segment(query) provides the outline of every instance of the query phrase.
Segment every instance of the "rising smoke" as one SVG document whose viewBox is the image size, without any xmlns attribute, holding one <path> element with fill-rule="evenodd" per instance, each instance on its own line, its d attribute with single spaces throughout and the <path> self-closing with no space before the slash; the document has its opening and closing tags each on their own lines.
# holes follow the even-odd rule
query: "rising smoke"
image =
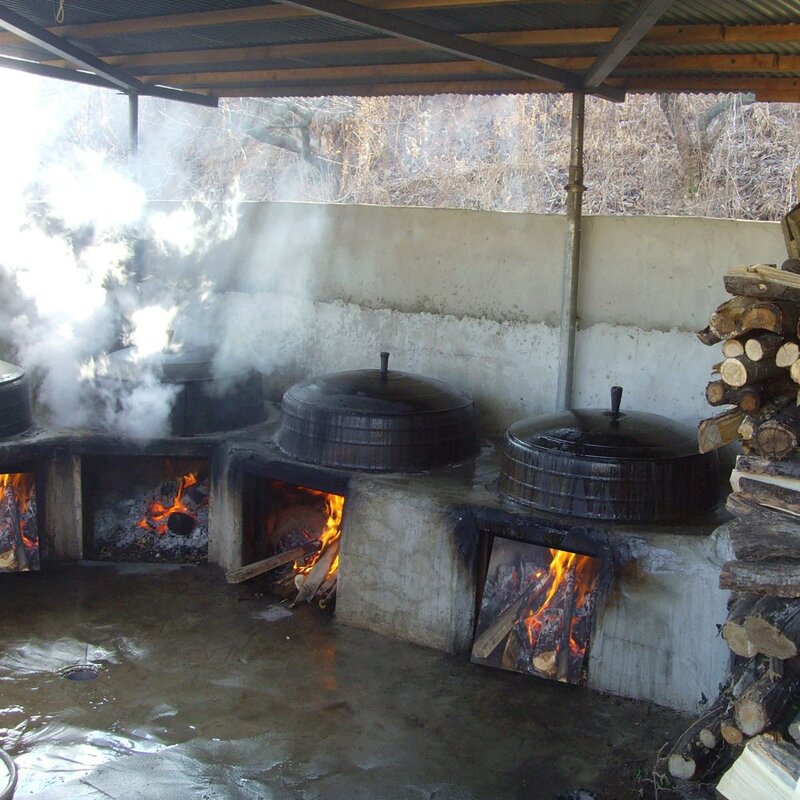
<svg viewBox="0 0 800 800">
<path fill-rule="evenodd" d="M 119 156 L 120 145 L 95 141 L 75 144 L 75 109 L 85 109 L 87 92 L 106 94 L 105 112 L 123 119 L 128 107 L 125 98 L 0 70 L 0 88 L 15 116 L 0 129 L 4 181 L 0 202 L 0 358 L 20 364 L 34 379 L 37 407 L 54 425 L 73 428 L 96 427 L 143 440 L 169 433 L 169 415 L 179 387 L 161 381 L 163 353 L 190 345 L 211 348 L 215 372 L 229 377 L 254 368 L 267 375 L 295 360 L 307 329 L 309 259 L 302 254 L 325 221 L 321 218 L 302 231 L 293 231 L 263 215 L 242 223 L 243 208 L 234 184 L 223 202 L 209 203 L 203 196 L 179 204 L 163 198 L 165 180 L 186 185 L 189 178 L 178 173 L 195 168 L 185 157 L 188 139 L 202 134 L 202 125 L 186 122 L 217 111 L 183 110 L 179 126 L 165 115 L 157 128 L 143 129 L 139 161 L 132 165 Z M 118 359 L 120 349 L 129 348 L 125 359 Z M 98 124 L 87 116 L 83 126 Z"/>
</svg>

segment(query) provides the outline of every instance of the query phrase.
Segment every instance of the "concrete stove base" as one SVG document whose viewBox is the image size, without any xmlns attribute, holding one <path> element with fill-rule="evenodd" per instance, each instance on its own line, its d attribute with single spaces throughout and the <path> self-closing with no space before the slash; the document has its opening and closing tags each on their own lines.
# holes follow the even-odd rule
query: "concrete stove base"
<svg viewBox="0 0 800 800">
<path fill-rule="evenodd" d="M 313 468 L 321 475 L 345 481 L 348 486 L 342 533 L 341 562 L 336 614 L 337 622 L 453 653 L 469 652 L 476 609 L 476 543 L 488 517 L 501 520 L 501 533 L 554 546 L 579 536 L 603 549 L 614 565 L 612 587 L 599 613 L 590 651 L 589 684 L 592 688 L 695 713 L 706 698 L 713 698 L 729 667 L 728 652 L 716 629 L 725 619 L 728 593 L 717 589 L 720 565 L 728 558 L 728 542 L 713 533 L 723 519 L 718 516 L 688 525 L 616 527 L 533 514 L 498 497 L 495 484 L 498 473 L 497 447 L 487 443 L 475 461 L 419 476 L 351 474 Z M 27 458 L 47 474 L 46 524 L 47 560 L 54 562 L 82 559 L 81 457 L 86 454 L 112 452 L 205 456 L 211 465 L 211 492 L 209 516 L 209 562 L 226 570 L 241 566 L 245 547 L 242 519 L 242 475 L 254 465 L 298 470 L 274 444 L 278 415 L 274 407 L 265 424 L 225 434 L 152 442 L 146 446 L 75 435 L 39 433 L 0 445 L 0 460 Z"/>
</svg>

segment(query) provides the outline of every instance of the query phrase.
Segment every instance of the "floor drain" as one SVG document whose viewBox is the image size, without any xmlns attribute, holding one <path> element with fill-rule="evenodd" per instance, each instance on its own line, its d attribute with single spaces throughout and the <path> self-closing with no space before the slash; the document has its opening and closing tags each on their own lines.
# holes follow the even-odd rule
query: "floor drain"
<svg viewBox="0 0 800 800">
<path fill-rule="evenodd" d="M 100 670 L 99 666 L 91 663 L 84 663 L 64 668 L 60 673 L 62 677 L 72 681 L 89 681 L 97 678 Z"/>
</svg>

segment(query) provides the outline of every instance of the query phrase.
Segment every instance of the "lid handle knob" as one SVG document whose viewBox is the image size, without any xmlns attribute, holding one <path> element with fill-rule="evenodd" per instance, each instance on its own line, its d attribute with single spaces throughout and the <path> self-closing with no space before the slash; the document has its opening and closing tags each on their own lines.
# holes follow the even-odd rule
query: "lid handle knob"
<svg viewBox="0 0 800 800">
<path fill-rule="evenodd" d="M 387 351 L 383 351 L 380 353 L 381 365 L 381 376 L 385 379 L 387 375 L 388 371 L 388 364 L 390 353 Z"/>
<path fill-rule="evenodd" d="M 623 387 L 619 386 L 612 386 L 610 391 L 611 395 L 611 406 L 612 416 L 614 419 L 618 419 L 620 415 L 620 408 L 623 391 Z"/>
</svg>

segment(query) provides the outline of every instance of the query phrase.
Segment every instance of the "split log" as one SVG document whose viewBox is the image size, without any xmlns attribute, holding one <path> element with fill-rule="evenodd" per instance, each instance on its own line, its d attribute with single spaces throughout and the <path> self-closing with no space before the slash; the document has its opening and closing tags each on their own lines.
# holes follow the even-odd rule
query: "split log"
<svg viewBox="0 0 800 800">
<path fill-rule="evenodd" d="M 774 483 L 760 480 L 744 475 L 740 475 L 738 480 L 739 492 L 741 499 L 800 518 L 800 491 L 795 488 L 791 488 Z M 796 523 L 800 526 L 800 519 Z"/>
<path fill-rule="evenodd" d="M 709 330 L 711 334 L 722 340 L 736 337 L 741 331 L 740 322 L 743 314 L 760 301 L 747 297 L 736 297 L 723 303 L 713 312 L 709 320 Z"/>
<path fill-rule="evenodd" d="M 753 476 L 760 476 L 760 480 L 783 479 L 795 479 L 800 489 L 800 458 L 790 458 L 778 461 L 755 455 L 751 456 L 738 456 L 735 463 L 736 470 L 740 473 L 747 473 Z"/>
<path fill-rule="evenodd" d="M 488 658 L 501 642 L 509 633 L 518 619 L 521 611 L 526 604 L 534 601 L 549 585 L 553 577 L 548 571 L 536 581 L 532 581 L 524 588 L 521 593 L 474 641 L 472 652 L 473 658 L 484 659 Z"/>
<path fill-rule="evenodd" d="M 10 485 L 5 487 L 4 492 L 4 503 L 6 507 L 6 519 L 9 526 L 13 542 L 18 571 L 28 571 L 30 568 L 21 531 L 20 525 L 19 514 L 13 489 Z"/>
<path fill-rule="evenodd" d="M 745 354 L 745 347 L 742 341 L 737 338 L 733 338 L 723 341 L 721 349 L 722 353 L 725 358 L 734 358 Z"/>
<path fill-rule="evenodd" d="M 563 581 L 564 585 L 563 620 L 557 663 L 556 679 L 565 683 L 568 679 L 569 669 L 570 649 L 569 645 L 572 631 L 572 621 L 574 610 L 574 589 L 576 574 L 576 568 L 574 564 L 567 570 Z"/>
<path fill-rule="evenodd" d="M 752 439 L 759 424 L 755 416 L 746 415 L 744 418 L 738 429 L 739 436 L 744 440 L 748 441 Z"/>
<path fill-rule="evenodd" d="M 734 408 L 714 417 L 700 421 L 698 428 L 698 446 L 701 453 L 710 452 L 738 439 L 739 438 L 738 429 L 745 416 L 740 409 Z"/>
<path fill-rule="evenodd" d="M 743 594 L 735 598 L 734 602 L 729 610 L 727 620 L 722 626 L 721 635 L 728 646 L 735 654 L 745 658 L 750 658 L 758 654 L 755 646 L 750 640 L 744 625 L 747 616 L 751 613 L 759 598 L 757 595 Z"/>
<path fill-rule="evenodd" d="M 554 597 L 549 607 L 542 614 L 542 626 L 539 632 L 530 661 L 532 668 L 538 673 L 549 678 L 557 678 L 559 670 L 558 655 L 563 629 L 568 626 L 560 601 Z"/>
<path fill-rule="evenodd" d="M 783 343 L 778 349 L 776 353 L 775 360 L 776 366 L 786 368 L 790 367 L 794 363 L 800 358 L 800 343 L 790 340 Z"/>
<path fill-rule="evenodd" d="M 800 651 L 800 600 L 771 597 L 761 597 L 747 615 L 743 624 L 748 639 L 760 654 L 786 660 L 797 656 Z"/>
<path fill-rule="evenodd" d="M 784 342 L 784 338 L 772 333 L 755 334 L 747 339 L 744 344 L 744 353 L 752 362 L 759 362 L 765 359 L 772 358 L 773 363 L 775 363 L 775 356 L 779 348 Z"/>
<path fill-rule="evenodd" d="M 793 363 L 789 368 L 789 375 L 792 381 L 796 384 L 800 384 L 800 360 Z"/>
<path fill-rule="evenodd" d="M 727 497 L 726 508 L 738 518 L 727 526 L 727 532 L 736 558 L 745 561 L 758 561 L 800 558 L 800 525 L 796 517 L 765 507 L 744 499 L 736 492 Z"/>
<path fill-rule="evenodd" d="M 770 560 L 751 562 L 735 560 L 724 563 L 721 569 L 719 586 L 723 589 L 782 597 L 800 597 L 800 561 L 789 562 Z"/>
<path fill-rule="evenodd" d="M 233 584 L 243 582 L 298 560 L 310 554 L 320 545 L 317 541 L 309 543 L 292 549 L 227 572 L 226 577 L 227 582 Z"/>
<path fill-rule="evenodd" d="M 752 685 L 734 704 L 734 718 L 737 726 L 745 736 L 754 736 L 762 732 L 775 723 L 786 708 L 797 685 L 797 678 L 777 679 L 768 671 Z"/>
<path fill-rule="evenodd" d="M 793 302 L 769 301 L 758 301 L 745 310 L 738 321 L 738 332 L 742 333 L 754 330 L 763 330 L 772 332 L 785 338 L 797 336 L 798 318 L 800 314 L 800 306 Z"/>
<path fill-rule="evenodd" d="M 712 333 L 709 326 L 706 326 L 705 328 L 696 332 L 696 335 L 700 342 L 708 346 L 712 346 L 722 341 L 719 337 Z"/>
<path fill-rule="evenodd" d="M 773 419 L 768 420 L 758 427 L 754 438 L 757 451 L 762 456 L 778 459 L 786 458 L 796 450 L 800 441 L 800 407 L 794 406 L 781 412 Z"/>
<path fill-rule="evenodd" d="M 793 302 L 800 302 L 800 276 L 796 276 L 790 272 L 778 269 L 773 265 L 758 264 L 750 266 L 739 266 L 730 268 L 722 279 L 727 292 L 736 296 Z"/>
<path fill-rule="evenodd" d="M 740 388 L 747 384 L 751 384 L 781 376 L 785 371 L 777 367 L 773 361 L 767 360 L 754 361 L 745 355 L 734 358 L 725 358 L 720 368 L 720 374 L 723 381 L 728 385 L 735 388 Z"/>
<path fill-rule="evenodd" d="M 318 559 L 307 574 L 292 605 L 296 605 L 302 602 L 311 602 L 327 576 L 339 553 L 340 539 L 337 538 L 329 543 L 321 553 Z"/>
<path fill-rule="evenodd" d="M 717 795 L 724 800 L 790 800 L 796 797 L 796 788 L 800 779 L 800 753 L 792 746 L 765 735 L 756 737 L 748 742 L 740 756 L 721 778 L 717 786 Z"/>
<path fill-rule="evenodd" d="M 702 775 L 702 768 L 709 760 L 720 743 L 720 720 L 727 707 L 726 699 L 721 698 L 699 718 L 678 738 L 667 758 L 667 768 L 672 777 L 679 780 L 698 780 Z M 712 742 L 707 746 L 706 741 Z"/>
</svg>

